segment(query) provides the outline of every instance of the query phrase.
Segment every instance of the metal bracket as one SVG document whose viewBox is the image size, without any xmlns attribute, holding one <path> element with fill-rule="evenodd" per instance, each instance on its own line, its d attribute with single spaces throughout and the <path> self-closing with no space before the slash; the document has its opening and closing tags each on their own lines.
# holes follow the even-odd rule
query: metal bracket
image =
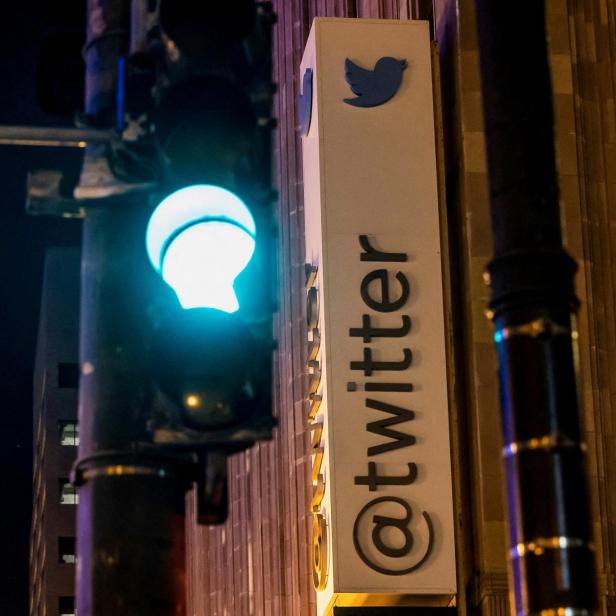
<svg viewBox="0 0 616 616">
<path fill-rule="evenodd" d="M 81 202 L 69 196 L 60 194 L 63 177 L 62 172 L 57 170 L 37 170 L 27 174 L 26 212 L 31 215 L 50 215 L 68 218 L 82 218 L 84 214 Z"/>
</svg>

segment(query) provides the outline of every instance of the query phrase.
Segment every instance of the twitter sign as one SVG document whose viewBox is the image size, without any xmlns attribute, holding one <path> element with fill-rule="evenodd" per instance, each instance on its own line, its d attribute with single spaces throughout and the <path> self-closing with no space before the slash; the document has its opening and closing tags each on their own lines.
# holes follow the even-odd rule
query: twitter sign
<svg viewBox="0 0 616 616">
<path fill-rule="evenodd" d="M 312 441 L 312 494 L 308 513 L 312 520 L 312 571 L 319 616 L 324 616 L 331 605 L 380 605 L 383 596 L 399 595 L 396 606 L 412 597 L 413 605 L 431 605 L 429 596 L 440 595 L 447 604 L 457 592 L 446 339 L 437 160 L 429 23 L 416 21 L 317 18 L 313 25 L 299 72 L 298 129 L 302 134 L 306 260 L 307 374 L 305 417 Z M 356 604 L 359 595 L 370 595 Z"/>
</svg>

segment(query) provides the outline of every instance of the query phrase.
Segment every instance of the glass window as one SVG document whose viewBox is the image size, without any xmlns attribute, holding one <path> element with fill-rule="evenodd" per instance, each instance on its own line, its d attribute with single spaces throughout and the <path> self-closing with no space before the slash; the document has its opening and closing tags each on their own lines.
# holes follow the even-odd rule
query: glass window
<svg viewBox="0 0 616 616">
<path fill-rule="evenodd" d="M 62 446 L 79 446 L 79 427 L 77 421 L 74 420 L 70 421 L 59 421 L 60 437 L 60 442 Z"/>
<path fill-rule="evenodd" d="M 60 491 L 60 503 L 64 505 L 74 505 L 78 504 L 78 493 L 76 488 L 70 483 L 68 479 L 59 479 Z"/>
<path fill-rule="evenodd" d="M 76 616 L 75 603 L 74 597 L 70 596 L 59 596 L 59 610 L 60 616 Z"/>
<path fill-rule="evenodd" d="M 75 546 L 75 537 L 59 537 L 59 563 L 74 564 L 76 559 Z"/>
</svg>

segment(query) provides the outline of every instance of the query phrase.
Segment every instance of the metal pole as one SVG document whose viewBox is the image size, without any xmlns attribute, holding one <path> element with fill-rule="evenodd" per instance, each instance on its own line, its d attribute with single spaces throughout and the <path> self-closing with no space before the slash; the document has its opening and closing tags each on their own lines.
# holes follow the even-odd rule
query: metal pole
<svg viewBox="0 0 616 616">
<path fill-rule="evenodd" d="M 578 303 L 574 293 L 575 264 L 562 247 L 559 213 L 559 195 L 555 165 L 552 105 L 545 27 L 545 4 L 541 1 L 520 3 L 497 0 L 476 0 L 490 189 L 494 257 L 488 266 L 492 313 L 500 365 L 502 420 L 510 538 L 510 569 L 512 576 L 512 611 L 517 614 L 585 616 L 596 606 L 593 548 L 590 535 L 588 490 L 584 466 L 584 451 L 580 430 L 572 346 L 571 315 Z"/>
<path fill-rule="evenodd" d="M 74 477 L 79 487 L 78 523 L 77 612 L 82 616 L 185 616 L 184 496 L 186 487 L 178 463 L 147 450 L 146 419 L 152 402 L 144 355 L 144 320 L 148 283 L 142 279 L 149 271 L 141 237 L 148 212 L 143 196 L 123 195 L 106 201 L 86 201 L 83 234 L 81 288 L 80 359 L 81 373 L 79 399 L 80 448 Z M 86 113 L 97 126 L 113 126 L 115 113 L 115 75 L 117 60 L 128 50 L 129 6 L 123 0 L 88 0 Z M 105 146 L 98 145 L 87 148 L 86 162 L 105 157 Z"/>
<path fill-rule="evenodd" d="M 88 143 L 108 143 L 118 138 L 113 132 L 104 130 L 71 128 L 16 126 L 0 125 L 0 145 L 40 146 L 55 147 L 70 147 L 85 148 Z"/>
</svg>

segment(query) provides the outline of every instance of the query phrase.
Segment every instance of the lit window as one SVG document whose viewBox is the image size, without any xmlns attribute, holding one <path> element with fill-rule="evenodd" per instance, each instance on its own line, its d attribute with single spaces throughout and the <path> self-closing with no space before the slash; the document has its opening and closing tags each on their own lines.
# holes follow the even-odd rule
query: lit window
<svg viewBox="0 0 616 616">
<path fill-rule="evenodd" d="M 75 601 L 74 597 L 70 596 L 59 596 L 59 610 L 60 616 L 76 616 Z"/>
<path fill-rule="evenodd" d="M 76 488 L 70 483 L 68 479 L 59 479 L 60 489 L 60 503 L 63 505 L 74 505 L 78 504 L 78 493 Z"/>
<path fill-rule="evenodd" d="M 59 537 L 59 563 L 74 564 L 76 560 L 75 549 L 75 537 Z"/>
<path fill-rule="evenodd" d="M 60 442 L 62 446 L 79 446 L 79 429 L 77 421 L 59 421 L 60 437 Z"/>
</svg>

